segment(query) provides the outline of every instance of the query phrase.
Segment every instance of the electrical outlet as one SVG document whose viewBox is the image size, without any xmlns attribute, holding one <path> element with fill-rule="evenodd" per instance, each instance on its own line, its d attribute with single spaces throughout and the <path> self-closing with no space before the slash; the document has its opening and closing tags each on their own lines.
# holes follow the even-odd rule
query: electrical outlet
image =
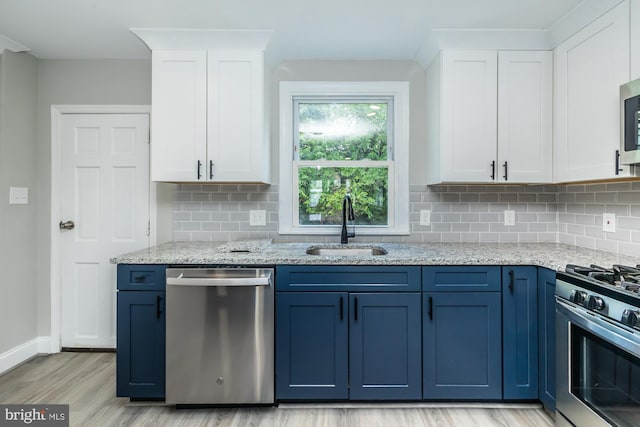
<svg viewBox="0 0 640 427">
<path fill-rule="evenodd" d="M 420 213 L 420 225 L 425 226 L 430 226 L 430 217 L 431 211 L 429 210 L 421 210 Z"/>
<path fill-rule="evenodd" d="M 616 218 L 614 213 L 603 213 L 603 231 L 606 232 L 612 232 L 612 233 L 616 231 Z"/>
<path fill-rule="evenodd" d="M 514 226 L 515 224 L 515 211 L 511 210 L 505 210 L 504 213 L 504 225 L 507 226 Z"/>
<path fill-rule="evenodd" d="M 265 210 L 250 210 L 249 217 L 249 222 L 251 226 L 262 226 L 266 225 L 266 214 Z"/>
<path fill-rule="evenodd" d="M 10 191 L 9 204 L 28 204 L 29 200 L 28 193 L 29 193 L 28 188 L 24 187 L 10 187 Z"/>
</svg>

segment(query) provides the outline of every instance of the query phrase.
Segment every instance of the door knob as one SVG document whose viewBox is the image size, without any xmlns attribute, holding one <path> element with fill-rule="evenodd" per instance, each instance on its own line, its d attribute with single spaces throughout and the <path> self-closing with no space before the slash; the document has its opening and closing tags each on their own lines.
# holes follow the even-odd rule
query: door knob
<svg viewBox="0 0 640 427">
<path fill-rule="evenodd" d="M 73 230 L 75 227 L 75 225 L 73 221 L 68 221 L 62 222 L 62 220 L 59 224 L 59 228 L 62 230 Z"/>
</svg>

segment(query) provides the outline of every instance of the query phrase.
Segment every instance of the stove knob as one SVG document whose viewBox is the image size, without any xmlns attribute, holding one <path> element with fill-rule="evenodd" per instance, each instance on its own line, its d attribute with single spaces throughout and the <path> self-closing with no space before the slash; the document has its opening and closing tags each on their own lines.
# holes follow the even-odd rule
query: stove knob
<svg viewBox="0 0 640 427">
<path fill-rule="evenodd" d="M 576 290 L 571 293 L 569 299 L 570 301 L 575 303 L 578 304 L 583 304 L 587 297 L 587 293 L 583 291 L 580 291 Z"/>
<path fill-rule="evenodd" d="M 602 310 L 605 308 L 605 304 L 604 300 L 600 297 L 591 295 L 593 296 L 589 296 L 587 300 L 585 301 L 584 306 L 589 309 L 596 310 Z"/>
<path fill-rule="evenodd" d="M 622 323 L 628 326 L 634 327 L 640 325 L 640 311 L 637 311 L 626 309 L 623 312 L 621 322 L 622 320 Z"/>
</svg>

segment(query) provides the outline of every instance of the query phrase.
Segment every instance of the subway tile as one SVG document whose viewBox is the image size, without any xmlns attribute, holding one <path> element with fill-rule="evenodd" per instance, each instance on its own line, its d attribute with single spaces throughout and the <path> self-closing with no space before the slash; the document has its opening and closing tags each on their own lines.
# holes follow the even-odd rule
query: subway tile
<svg viewBox="0 0 640 427">
<path fill-rule="evenodd" d="M 175 192 L 174 195 L 174 201 L 192 201 L 192 194 L 194 193 L 188 192 Z"/>
<path fill-rule="evenodd" d="M 519 222 L 527 222 L 529 223 L 539 221 L 538 218 L 538 214 L 534 213 L 518 212 L 516 215 L 516 220 Z"/>
<path fill-rule="evenodd" d="M 231 237 L 231 233 L 227 232 L 212 232 L 210 233 L 211 237 L 211 241 L 217 241 L 224 242 L 232 240 Z"/>
<path fill-rule="evenodd" d="M 172 230 L 173 232 L 178 231 L 182 231 L 182 222 L 177 221 L 173 221 L 172 224 Z"/>
<path fill-rule="evenodd" d="M 429 192 L 427 193 L 423 193 L 421 198 L 423 202 L 439 202 L 441 198 L 440 193 Z"/>
<path fill-rule="evenodd" d="M 537 194 L 519 193 L 520 194 L 516 194 L 518 203 L 519 202 L 526 203 L 540 201 L 538 200 L 538 196 Z"/>
<path fill-rule="evenodd" d="M 266 202 L 273 201 L 275 200 L 271 200 L 270 195 L 271 197 L 270 193 L 247 193 L 246 201 L 247 200 L 257 202 Z"/>
<path fill-rule="evenodd" d="M 228 212 L 224 212 L 212 211 L 211 213 L 210 211 L 211 221 L 229 221 L 230 219 L 230 215 Z"/>
<path fill-rule="evenodd" d="M 192 194 L 192 200 L 195 201 L 209 201 L 210 199 L 210 195 L 212 194 L 205 192 L 195 192 L 190 194 Z"/>
<path fill-rule="evenodd" d="M 192 212 L 174 212 L 173 215 L 173 221 L 191 221 Z"/>
<path fill-rule="evenodd" d="M 585 226 L 583 225 L 571 224 L 567 224 L 567 233 L 577 235 L 584 235 L 585 233 Z"/>
<path fill-rule="evenodd" d="M 203 205 L 202 202 L 182 202 L 182 210 L 185 211 L 202 211 L 203 209 L 202 210 Z"/>
<path fill-rule="evenodd" d="M 451 204 L 449 203 L 433 203 L 432 206 L 432 211 L 435 212 L 450 212 L 451 210 Z"/>
<path fill-rule="evenodd" d="M 191 233 L 189 232 L 174 231 L 172 234 L 172 240 L 177 241 L 190 241 L 191 239 Z"/>
<path fill-rule="evenodd" d="M 556 242 L 558 241 L 558 237 L 557 233 L 548 232 L 546 233 L 538 233 L 538 241 L 541 242 L 545 242 L 547 243 L 552 242 Z"/>
<path fill-rule="evenodd" d="M 631 242 L 633 243 L 640 244 L 640 231 L 634 230 L 632 230 L 631 233 Z M 640 261 L 639 259 L 639 263 L 640 265 Z"/>
<path fill-rule="evenodd" d="M 502 213 L 505 211 L 504 210 L 508 209 L 508 205 L 506 204 L 494 203 L 489 206 L 489 211 L 492 212 L 498 212 Z"/>
<path fill-rule="evenodd" d="M 422 195 L 419 193 L 410 193 L 409 196 L 409 201 L 412 202 L 419 202 L 422 200 L 421 197 Z"/>
<path fill-rule="evenodd" d="M 606 191 L 606 184 L 587 184 L 585 190 L 587 192 L 601 192 Z"/>
<path fill-rule="evenodd" d="M 585 185 L 567 185 L 566 187 L 566 191 L 569 193 L 580 193 L 585 192 L 586 188 Z"/>
<path fill-rule="evenodd" d="M 498 198 L 499 202 L 504 203 L 518 202 L 518 194 L 514 193 L 501 193 Z"/>
<path fill-rule="evenodd" d="M 537 221 L 548 223 L 553 222 L 554 224 L 557 220 L 557 216 L 559 216 L 555 213 L 537 213 Z"/>
<path fill-rule="evenodd" d="M 571 245 L 575 245 L 576 240 L 576 236 L 564 233 L 559 233 L 558 238 L 559 243 L 563 243 Z"/>
<path fill-rule="evenodd" d="M 447 203 L 456 203 L 460 202 L 460 194 L 456 193 L 445 193 L 441 195 L 441 201 Z"/>
<path fill-rule="evenodd" d="M 228 193 L 235 192 L 239 191 L 239 187 L 238 185 L 230 184 L 221 184 L 220 186 L 219 184 L 218 191 L 221 192 Z"/>
<path fill-rule="evenodd" d="M 465 222 L 479 222 L 479 217 L 480 217 L 479 213 L 473 212 L 464 212 L 466 213 L 461 213 L 460 220 L 460 221 Z"/>
<path fill-rule="evenodd" d="M 493 212 L 491 213 L 480 213 L 479 218 L 480 222 L 498 222 L 502 220 L 502 214 Z"/>
<path fill-rule="evenodd" d="M 240 211 L 240 204 L 238 203 L 232 203 L 229 202 L 225 203 L 220 203 L 219 207 L 220 211 L 227 212 L 236 212 Z"/>
<path fill-rule="evenodd" d="M 584 204 L 590 203 L 594 203 L 595 201 L 595 194 L 593 193 L 577 193 L 575 194 L 576 198 L 576 203 L 586 203 Z"/>
<path fill-rule="evenodd" d="M 585 235 L 598 239 L 604 239 L 606 238 L 605 233 L 602 229 L 602 226 L 587 226 L 585 228 L 584 227 Z"/>
<path fill-rule="evenodd" d="M 459 242 L 460 240 L 460 233 L 447 232 L 443 232 L 441 238 L 442 238 L 442 242 Z"/>
<path fill-rule="evenodd" d="M 623 242 L 619 242 L 617 248 L 617 252 L 621 253 L 620 254 L 638 258 L 640 258 L 640 245 L 627 243 Z"/>
<path fill-rule="evenodd" d="M 470 223 L 469 226 L 469 231 L 474 232 L 486 232 L 490 231 L 490 223 L 484 222 L 480 222 L 478 223 Z"/>
<path fill-rule="evenodd" d="M 441 240 L 441 233 L 439 232 L 425 232 L 427 233 L 422 233 L 422 241 L 425 242 L 440 242 Z"/>
<path fill-rule="evenodd" d="M 603 215 L 601 214 L 605 212 L 605 205 L 599 204 L 596 204 L 592 205 L 585 205 L 585 214 L 596 215 Z"/>
<path fill-rule="evenodd" d="M 498 242 L 500 241 L 500 237 L 499 233 L 480 233 L 480 242 Z"/>
<path fill-rule="evenodd" d="M 635 230 L 640 231 L 640 217 L 632 217 L 618 216 L 616 219 L 617 225 L 619 228 L 631 230 Z"/>
<path fill-rule="evenodd" d="M 596 217 L 594 215 L 580 214 L 576 214 L 575 216 L 575 220 L 576 224 L 579 224 L 591 226 L 595 225 L 596 221 Z"/>
<path fill-rule="evenodd" d="M 460 196 L 460 201 L 463 202 L 479 202 L 480 200 L 480 195 L 477 193 L 462 193 Z"/>
<path fill-rule="evenodd" d="M 523 233 L 518 233 L 518 242 L 523 242 L 521 243 L 530 242 L 537 242 L 538 238 L 537 233 L 533 232 L 521 232 Z"/>
<path fill-rule="evenodd" d="M 449 223 L 432 223 L 431 226 L 431 230 L 437 232 L 449 232 L 451 227 Z"/>
<path fill-rule="evenodd" d="M 204 231 L 220 231 L 221 229 L 221 224 L 223 224 L 224 223 L 216 222 L 203 222 L 201 226 L 203 232 Z"/>
<path fill-rule="evenodd" d="M 548 232 L 559 232 L 560 225 L 557 223 L 546 223 L 547 231 Z"/>
<path fill-rule="evenodd" d="M 531 222 L 533 223 L 528 223 L 528 231 L 537 233 L 538 232 L 546 232 L 547 230 L 547 224 L 543 223 L 539 223 Z"/>
<path fill-rule="evenodd" d="M 629 216 L 630 211 L 630 207 L 627 205 L 625 205 L 607 204 L 606 206 L 605 204 L 605 212 L 608 213 L 613 213 L 617 215 L 618 216 Z"/>
<path fill-rule="evenodd" d="M 531 203 L 527 205 L 527 211 L 530 212 L 538 212 L 542 213 L 548 211 L 548 207 L 547 204 L 537 203 Z"/>
<path fill-rule="evenodd" d="M 539 203 L 556 203 L 558 202 L 558 198 L 557 194 L 536 194 L 536 201 Z"/>
<path fill-rule="evenodd" d="M 507 208 L 511 210 L 513 210 L 517 213 L 523 213 L 527 212 L 528 206 L 528 204 L 522 203 L 509 203 Z"/>
<path fill-rule="evenodd" d="M 230 231 L 228 232 L 236 231 L 240 231 L 240 223 L 235 221 L 231 222 L 228 222 L 220 223 L 220 231 Z"/>
<path fill-rule="evenodd" d="M 622 192 L 618 193 L 618 203 L 622 204 L 624 203 L 635 204 L 639 204 L 640 202 L 640 191 L 631 191 L 627 192 Z"/>
<path fill-rule="evenodd" d="M 585 236 L 576 236 L 576 242 L 575 244 L 579 246 L 588 248 L 593 249 L 595 249 L 595 239 L 591 237 Z"/>
<path fill-rule="evenodd" d="M 230 193 L 211 193 L 210 198 L 211 201 L 217 202 L 221 202 L 228 201 L 229 199 Z"/>
<path fill-rule="evenodd" d="M 480 202 L 493 203 L 497 203 L 499 200 L 499 195 L 496 193 L 480 193 L 479 196 L 479 200 Z"/>
<path fill-rule="evenodd" d="M 182 230 L 185 231 L 200 231 L 201 229 L 201 223 L 199 222 L 183 222 L 182 225 Z"/>
<path fill-rule="evenodd" d="M 598 192 L 596 193 L 595 194 L 595 203 L 605 204 L 608 203 L 617 203 L 617 197 L 618 193 L 616 192 Z"/>
<path fill-rule="evenodd" d="M 502 242 L 517 242 L 518 240 L 518 233 L 510 233 L 504 232 L 506 233 L 499 233 L 499 241 Z"/>
<path fill-rule="evenodd" d="M 467 223 L 452 223 L 451 226 L 451 231 L 456 232 L 466 232 L 470 231 L 470 225 Z"/>
<path fill-rule="evenodd" d="M 610 233 L 605 233 L 606 235 L 606 239 L 609 240 L 613 240 L 626 242 L 630 242 L 631 240 L 631 231 L 629 230 L 625 230 L 617 228 L 616 232 Z"/>
<path fill-rule="evenodd" d="M 469 185 L 467 188 L 467 192 L 474 193 L 484 193 L 488 191 L 491 191 L 492 186 L 478 185 Z"/>
<path fill-rule="evenodd" d="M 443 213 L 442 216 L 442 222 L 460 222 L 461 218 L 461 214 L 459 213 Z"/>
<path fill-rule="evenodd" d="M 409 191 L 413 193 L 421 193 L 427 191 L 427 187 L 423 185 L 409 185 Z"/>
<path fill-rule="evenodd" d="M 631 186 L 631 190 L 640 190 L 640 181 L 633 181 Z"/>
<path fill-rule="evenodd" d="M 583 204 L 574 204 L 570 203 L 572 204 L 567 204 L 567 212 L 572 213 L 584 213 L 585 211 L 585 205 Z"/>
<path fill-rule="evenodd" d="M 268 194 L 268 198 L 269 202 L 279 202 L 279 194 L 277 193 L 271 192 L 269 193 Z"/>
<path fill-rule="evenodd" d="M 470 212 L 488 212 L 489 210 L 489 204 L 487 203 L 474 203 L 470 205 Z"/>
<path fill-rule="evenodd" d="M 191 213 L 191 220 L 194 221 L 209 221 L 211 218 L 211 213 L 209 212 L 203 211 L 201 212 L 195 212 Z"/>
<path fill-rule="evenodd" d="M 480 234 L 479 233 L 469 232 L 463 232 L 461 233 L 460 234 L 460 241 L 463 242 L 480 242 L 479 238 Z"/>
<path fill-rule="evenodd" d="M 616 183 L 610 183 L 606 184 L 607 191 L 630 191 L 631 189 L 631 183 L 629 182 L 620 182 Z"/>
<path fill-rule="evenodd" d="M 574 193 L 560 193 L 559 196 L 558 201 L 561 203 L 575 203 L 576 198 L 576 194 Z"/>
</svg>

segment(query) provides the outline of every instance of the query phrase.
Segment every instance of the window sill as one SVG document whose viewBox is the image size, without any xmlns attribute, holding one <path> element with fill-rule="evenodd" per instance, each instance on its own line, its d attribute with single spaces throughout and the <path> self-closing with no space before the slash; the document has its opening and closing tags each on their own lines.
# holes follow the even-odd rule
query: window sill
<svg viewBox="0 0 640 427">
<path fill-rule="evenodd" d="M 325 227 L 284 227 L 280 226 L 277 234 L 284 235 L 340 235 L 341 231 L 341 227 L 333 227 L 329 228 Z M 408 227 L 381 228 L 377 227 L 361 227 L 356 229 L 356 236 L 390 235 L 409 235 L 410 232 Z"/>
</svg>

